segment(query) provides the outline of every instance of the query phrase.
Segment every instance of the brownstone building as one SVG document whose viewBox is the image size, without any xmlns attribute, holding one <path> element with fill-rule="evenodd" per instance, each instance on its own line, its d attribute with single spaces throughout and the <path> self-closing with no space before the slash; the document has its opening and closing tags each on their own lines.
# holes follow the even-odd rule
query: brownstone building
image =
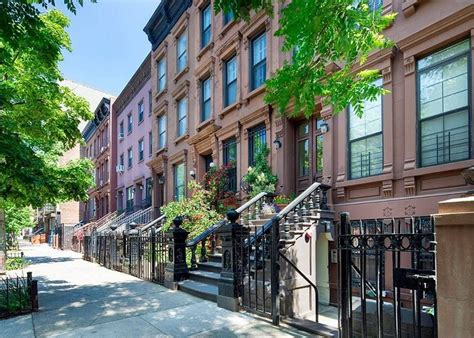
<svg viewBox="0 0 474 338">
<path fill-rule="evenodd" d="M 374 52 L 362 67 L 381 70 L 377 84 L 390 91 L 387 95 L 365 105 L 365 113 L 362 119 L 356 118 L 349 107 L 343 112 L 333 112 L 331 107 L 318 104 L 311 120 L 280 118 L 272 107 L 264 103 L 265 80 L 292 56 L 281 52 L 282 40 L 274 37 L 282 4 L 276 3 L 274 19 L 257 12 L 248 23 L 234 20 L 231 14 L 214 14 L 212 1 L 162 1 L 144 29 L 152 45 L 152 86 L 154 123 L 153 130 L 153 157 L 149 164 L 154 182 L 154 205 L 157 211 L 161 205 L 186 194 L 186 185 L 192 170 L 199 179 L 213 163 L 218 166 L 234 162 L 235 168 L 229 188 L 242 198 L 239 183 L 255 159 L 256 148 L 263 143 L 271 149 L 269 161 L 279 179 L 277 192 L 299 193 L 316 181 L 321 181 L 333 187 L 330 202 L 335 212 L 349 211 L 353 218 L 370 218 L 424 216 L 437 212 L 437 201 L 463 194 L 468 189 L 459 172 L 474 164 L 472 125 L 473 87 L 472 72 L 474 37 L 474 4 L 469 1 L 447 1 L 386 0 L 373 2 L 386 13 L 397 12 L 398 16 L 386 33 L 397 44 L 394 49 Z M 324 238 L 317 240 L 317 280 L 323 302 L 334 302 L 336 294 L 335 262 L 329 263 L 331 242 Z"/>
</svg>

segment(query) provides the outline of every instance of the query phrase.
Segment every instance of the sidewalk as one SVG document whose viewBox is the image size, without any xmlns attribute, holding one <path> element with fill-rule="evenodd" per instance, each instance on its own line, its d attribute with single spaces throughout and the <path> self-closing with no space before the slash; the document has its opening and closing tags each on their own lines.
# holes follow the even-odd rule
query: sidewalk
<svg viewBox="0 0 474 338">
<path fill-rule="evenodd" d="M 39 295 L 40 311 L 32 314 L 0 321 L 0 337 L 152 337 L 181 337 L 185 336 L 208 337 L 266 336 L 283 337 L 302 337 L 308 334 L 286 327 L 276 327 L 262 320 L 245 314 L 231 312 L 217 307 L 215 303 L 203 300 L 178 291 L 172 291 L 159 285 L 141 280 L 126 274 L 119 273 L 82 260 L 81 255 L 70 251 L 55 250 L 45 245 L 32 245 L 23 242 L 22 248 L 26 257 L 33 263 L 24 271 L 15 272 L 26 275 L 26 271 L 33 271 L 33 277 L 39 280 Z"/>
</svg>

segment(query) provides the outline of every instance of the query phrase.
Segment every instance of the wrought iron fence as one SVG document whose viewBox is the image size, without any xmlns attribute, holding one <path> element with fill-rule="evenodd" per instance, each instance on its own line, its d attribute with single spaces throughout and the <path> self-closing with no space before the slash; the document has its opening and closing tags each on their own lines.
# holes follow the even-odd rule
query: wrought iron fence
<svg viewBox="0 0 474 338">
<path fill-rule="evenodd" d="M 142 279 L 162 284 L 164 283 L 165 266 L 167 255 L 167 244 L 164 231 L 152 229 L 146 233 L 128 234 L 102 234 L 84 237 L 84 251 L 83 258 L 88 261 L 95 262 L 109 269 L 127 273 Z"/>
<path fill-rule="evenodd" d="M 20 314 L 24 314 L 38 309 L 38 292 L 37 281 L 32 279 L 32 275 L 30 271 L 26 277 L 12 277 L 0 278 L 0 318 L 4 318 Z"/>
</svg>

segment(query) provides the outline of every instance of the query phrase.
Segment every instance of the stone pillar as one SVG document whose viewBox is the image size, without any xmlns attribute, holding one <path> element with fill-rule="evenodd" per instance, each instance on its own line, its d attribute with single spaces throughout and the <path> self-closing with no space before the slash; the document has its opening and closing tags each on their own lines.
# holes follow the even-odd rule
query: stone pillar
<svg viewBox="0 0 474 338">
<path fill-rule="evenodd" d="M 180 227 L 183 221 L 183 217 L 177 217 L 173 220 L 174 226 L 166 235 L 168 246 L 168 261 L 165 270 L 165 279 L 164 283 L 165 287 L 172 289 L 177 289 L 177 282 L 181 281 L 188 278 L 188 271 L 186 261 L 186 241 L 189 233 Z"/>
<path fill-rule="evenodd" d="M 219 229 L 218 234 L 222 242 L 222 268 L 218 284 L 218 291 L 217 302 L 218 306 L 233 311 L 239 311 L 239 298 L 241 295 L 241 282 L 244 256 L 243 258 L 241 249 L 244 239 L 248 237 L 249 228 L 244 228 L 236 222 L 239 216 L 238 212 L 232 210 L 227 213 L 228 223 Z"/>
<path fill-rule="evenodd" d="M 439 203 L 439 214 L 435 215 L 437 250 L 436 264 L 437 284 L 438 337 L 470 337 L 474 331 L 474 243 L 474 195 L 445 201 Z"/>
<path fill-rule="evenodd" d="M 0 274 L 4 274 L 5 272 L 6 248 L 7 250 L 6 241 L 6 236 L 5 221 L 4 210 L 0 208 Z"/>
</svg>

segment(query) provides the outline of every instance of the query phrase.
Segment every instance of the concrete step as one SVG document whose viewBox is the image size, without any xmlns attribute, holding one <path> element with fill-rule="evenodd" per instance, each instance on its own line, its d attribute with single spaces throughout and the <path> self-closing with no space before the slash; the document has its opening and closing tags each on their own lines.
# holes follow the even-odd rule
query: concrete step
<svg viewBox="0 0 474 338">
<path fill-rule="evenodd" d="M 189 279 L 193 281 L 199 282 L 204 284 L 213 285 L 217 286 L 220 277 L 220 273 L 206 271 L 200 270 L 193 270 L 189 271 Z"/>
<path fill-rule="evenodd" d="M 338 330 L 331 326 L 321 323 L 316 323 L 316 322 L 304 319 L 292 318 L 282 318 L 282 321 L 287 324 L 300 330 L 305 331 L 314 335 L 326 337 L 338 337 Z"/>
<path fill-rule="evenodd" d="M 220 273 L 222 269 L 222 263 L 220 262 L 213 262 L 210 261 L 206 262 L 199 262 L 198 265 L 198 270 L 211 272 Z"/>
<path fill-rule="evenodd" d="M 222 254 L 218 253 L 219 254 L 209 254 L 208 256 L 208 260 L 209 262 L 213 262 L 221 264 L 222 260 Z"/>
<path fill-rule="evenodd" d="M 197 297 L 211 301 L 217 302 L 218 288 L 216 285 L 212 285 L 198 282 L 193 280 L 189 279 L 178 283 L 178 290 L 182 291 Z"/>
</svg>

